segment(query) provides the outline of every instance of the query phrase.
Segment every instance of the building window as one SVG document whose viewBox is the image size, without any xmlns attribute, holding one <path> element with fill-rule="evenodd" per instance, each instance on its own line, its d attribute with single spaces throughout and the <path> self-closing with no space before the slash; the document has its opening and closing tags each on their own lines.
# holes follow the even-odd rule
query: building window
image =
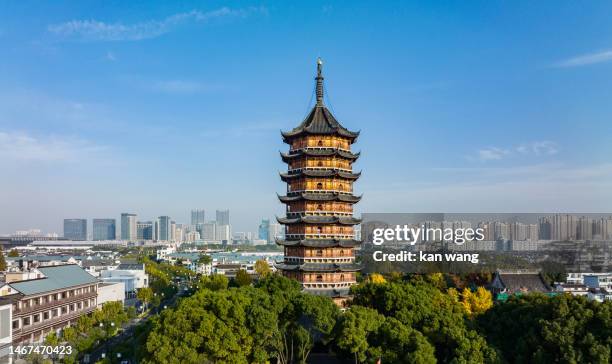
<svg viewBox="0 0 612 364">
<path fill-rule="evenodd" d="M 323 146 L 323 141 L 321 140 L 319 140 L 317 144 L 319 146 Z"/>
<path fill-rule="evenodd" d="M 37 314 L 33 316 L 33 322 L 36 323 L 40 322 L 40 316 L 41 315 Z"/>
<path fill-rule="evenodd" d="M 323 282 L 323 276 L 319 274 L 319 275 L 316 276 L 316 282 Z"/>
<path fill-rule="evenodd" d="M 12 323 L 12 328 L 14 329 L 18 329 L 19 327 L 19 320 L 14 320 Z"/>
<path fill-rule="evenodd" d="M 323 205 L 319 204 L 317 207 L 317 210 L 322 211 L 323 209 Z"/>
<path fill-rule="evenodd" d="M 318 234 L 322 234 L 323 230 L 322 227 L 317 227 L 317 232 Z"/>
<path fill-rule="evenodd" d="M 322 161 L 318 161 L 317 166 L 319 167 L 323 167 L 323 162 Z"/>
<path fill-rule="evenodd" d="M 21 320 L 23 321 L 23 326 L 27 326 L 30 325 L 30 317 L 25 317 Z"/>
<path fill-rule="evenodd" d="M 344 256 L 344 250 L 341 249 L 340 252 L 340 256 Z"/>
<path fill-rule="evenodd" d="M 316 252 L 316 256 L 318 257 L 322 257 L 323 255 L 323 251 L 322 249 L 318 249 Z"/>
<path fill-rule="evenodd" d="M 339 190 L 342 191 L 344 190 L 344 185 L 343 184 L 339 184 L 338 187 Z"/>
<path fill-rule="evenodd" d="M 317 189 L 322 190 L 323 188 L 323 184 L 321 183 L 317 183 Z"/>
<path fill-rule="evenodd" d="M 49 312 L 44 312 L 43 315 L 43 320 L 48 320 L 50 315 L 49 316 Z"/>
</svg>

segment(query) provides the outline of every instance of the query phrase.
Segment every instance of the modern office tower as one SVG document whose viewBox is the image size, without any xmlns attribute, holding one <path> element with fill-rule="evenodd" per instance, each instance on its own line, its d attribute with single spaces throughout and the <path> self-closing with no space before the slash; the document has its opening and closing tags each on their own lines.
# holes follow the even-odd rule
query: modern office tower
<svg viewBox="0 0 612 364">
<path fill-rule="evenodd" d="M 195 210 L 191 210 L 191 225 L 198 226 L 196 225 L 201 224 L 205 223 L 205 210 L 203 209 L 197 209 Z"/>
<path fill-rule="evenodd" d="M 602 218 L 596 221 L 594 234 L 600 239 L 605 240 L 612 240 L 612 217 L 608 217 L 606 218 Z"/>
<path fill-rule="evenodd" d="M 269 241 L 270 231 L 270 220 L 268 219 L 262 219 L 260 224 L 258 228 L 258 237 L 260 240 L 264 240 Z"/>
<path fill-rule="evenodd" d="M 230 225 L 230 223 L 229 210 L 217 210 L 216 213 L 216 221 L 217 225 Z"/>
<path fill-rule="evenodd" d="M 200 233 L 196 231 L 190 231 L 185 234 L 185 239 L 183 239 L 187 242 L 192 242 L 196 241 L 200 239 Z"/>
<path fill-rule="evenodd" d="M 201 228 L 200 235 L 201 239 L 207 241 L 212 241 L 216 240 L 216 228 L 217 226 L 215 222 L 205 222 L 207 223 L 200 224 Z"/>
<path fill-rule="evenodd" d="M 504 222 L 496 221 L 493 223 L 494 233 L 494 240 L 506 240 L 510 239 L 510 229 L 509 224 L 508 224 Z"/>
<path fill-rule="evenodd" d="M 171 221 L 170 224 L 170 235 L 169 240 L 172 241 L 176 241 L 176 223 L 175 221 Z"/>
<path fill-rule="evenodd" d="M 268 243 L 270 244 L 274 244 L 277 238 L 278 239 L 284 239 L 284 228 L 281 224 L 275 223 L 271 223 L 270 222 Z"/>
<path fill-rule="evenodd" d="M 174 233 L 174 241 L 179 242 L 181 242 L 185 241 L 186 231 L 187 230 L 185 225 L 181 224 L 175 224 Z"/>
<path fill-rule="evenodd" d="M 64 238 L 72 240 L 87 240 L 87 219 L 64 219 Z"/>
<path fill-rule="evenodd" d="M 231 229 L 229 225 L 221 225 L 217 224 L 216 229 L 216 240 L 223 242 L 224 241 L 226 242 L 231 240 Z"/>
<path fill-rule="evenodd" d="M 93 224 L 92 228 L 93 234 L 93 240 L 97 241 L 106 240 L 116 240 L 116 219 L 93 219 Z"/>
<path fill-rule="evenodd" d="M 157 240 L 160 241 L 170 241 L 171 239 L 171 220 L 169 216 L 160 216 L 157 221 L 158 223 L 158 230 L 157 228 L 158 233 Z"/>
<path fill-rule="evenodd" d="M 137 215 L 129 213 L 121 213 L 121 240 L 131 241 L 135 241 L 137 238 Z"/>
<path fill-rule="evenodd" d="M 282 153 L 282 160 L 289 165 L 287 172 L 281 174 L 281 178 L 287 185 L 287 195 L 279 197 L 282 203 L 286 204 L 286 218 L 278 218 L 278 222 L 286 226 L 286 238 L 277 242 L 284 247 L 284 262 L 277 265 L 285 276 L 299 281 L 307 292 L 333 297 L 336 303 L 341 304 L 349 298 L 350 286 L 356 284 L 356 273 L 360 267 L 355 262 L 354 247 L 361 243 L 354 239 L 353 226 L 361 221 L 353 217 L 353 205 L 359 201 L 361 197 L 353 195 L 353 184 L 361 174 L 352 172 L 352 164 L 359 156 L 351 152 L 351 146 L 357 139 L 358 133 L 347 130 L 335 118 L 324 104 L 324 94 L 322 70 L 322 63 L 319 58 L 317 64 L 316 89 L 316 105 L 301 124 L 289 132 L 282 132 L 283 141 L 289 145 L 289 153 Z"/>
<path fill-rule="evenodd" d="M 154 225 L 152 221 L 147 221 L 143 222 L 139 221 L 138 223 L 137 221 L 137 240 L 143 241 L 144 240 L 153 240 L 154 230 Z"/>
</svg>

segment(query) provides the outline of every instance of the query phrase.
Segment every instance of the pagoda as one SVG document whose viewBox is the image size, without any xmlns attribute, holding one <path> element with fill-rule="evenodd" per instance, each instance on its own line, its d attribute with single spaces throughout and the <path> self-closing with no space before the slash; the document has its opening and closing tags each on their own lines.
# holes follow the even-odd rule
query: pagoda
<svg viewBox="0 0 612 364">
<path fill-rule="evenodd" d="M 284 246 L 284 261 L 276 266 L 285 276 L 300 281 L 305 291 L 310 293 L 332 297 L 340 305 L 349 297 L 350 286 L 356 284 L 356 273 L 360 268 L 355 262 L 355 248 L 360 242 L 355 240 L 354 225 L 359 224 L 360 220 L 353 217 L 353 206 L 362 197 L 353 195 L 353 184 L 359 177 L 361 173 L 353 173 L 352 166 L 360 154 L 351 152 L 351 146 L 356 140 L 359 134 L 348 130 L 341 125 L 324 104 L 324 94 L 322 68 L 322 61 L 317 59 L 316 91 L 316 104 L 302 123 L 291 131 L 282 132 L 283 141 L 290 146 L 288 153 L 281 153 L 282 160 L 289 165 L 286 173 L 281 173 L 281 178 L 287 185 L 286 195 L 278 197 L 286 206 L 286 217 L 276 219 L 285 226 L 285 240 L 277 240 L 277 244 Z"/>
</svg>

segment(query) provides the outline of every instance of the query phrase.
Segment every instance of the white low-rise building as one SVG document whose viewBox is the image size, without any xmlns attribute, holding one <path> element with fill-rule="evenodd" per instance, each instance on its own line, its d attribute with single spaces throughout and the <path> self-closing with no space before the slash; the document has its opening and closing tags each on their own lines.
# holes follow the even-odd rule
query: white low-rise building
<svg viewBox="0 0 612 364">
<path fill-rule="evenodd" d="M 145 265 L 141 263 L 136 263 L 134 264 L 121 264 L 115 269 L 109 269 L 101 271 L 101 280 L 104 282 L 120 282 L 124 283 L 125 299 L 134 298 L 138 289 L 148 287 L 149 285 L 149 278 L 145 271 Z"/>
<path fill-rule="evenodd" d="M 98 296 L 97 301 L 98 307 L 102 307 L 103 304 L 109 302 L 114 302 L 118 301 L 124 304 L 125 298 L 125 286 L 124 282 L 105 282 L 98 285 Z"/>
</svg>

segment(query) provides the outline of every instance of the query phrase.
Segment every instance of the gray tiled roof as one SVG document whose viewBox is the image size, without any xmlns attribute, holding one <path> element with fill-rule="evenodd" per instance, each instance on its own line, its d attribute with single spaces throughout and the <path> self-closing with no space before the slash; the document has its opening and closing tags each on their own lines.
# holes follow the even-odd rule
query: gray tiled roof
<svg viewBox="0 0 612 364">
<path fill-rule="evenodd" d="M 346 239 L 313 239 L 291 240 L 286 240 L 276 239 L 276 243 L 279 245 L 288 246 L 295 246 L 318 247 L 353 247 L 357 245 L 361 244 L 361 242 L 356 240 Z"/>
<path fill-rule="evenodd" d="M 358 138 L 359 132 L 353 132 L 348 130 L 341 125 L 324 105 L 316 105 L 311 111 L 303 122 L 299 126 L 288 132 L 281 132 L 286 142 L 295 137 L 305 134 L 311 134 L 326 135 L 331 134 L 338 135 L 354 139 Z"/>
<path fill-rule="evenodd" d="M 303 170 L 297 173 L 280 173 L 281 179 L 285 182 L 289 180 L 306 176 L 307 177 L 339 177 L 352 180 L 355 180 L 359 178 L 361 174 L 361 172 L 354 173 L 337 170 L 328 169 L 326 170 Z"/>
<path fill-rule="evenodd" d="M 9 283 L 10 286 L 25 295 L 32 295 L 50 291 L 58 290 L 81 285 L 96 283 L 96 279 L 77 265 L 62 265 L 37 268 L 45 277 L 45 278 Z"/>
<path fill-rule="evenodd" d="M 315 149 L 305 148 L 295 151 L 291 151 L 287 153 L 280 152 L 282 160 L 285 162 L 304 156 L 313 156 L 317 157 L 328 156 L 337 156 L 351 160 L 355 160 L 359 157 L 360 153 L 354 153 L 336 148 L 319 148 Z"/>
<path fill-rule="evenodd" d="M 355 225 L 361 223 L 361 219 L 356 218 L 352 217 L 336 216 L 315 216 L 308 215 L 304 216 L 300 216 L 293 218 L 285 218 L 277 217 L 277 221 L 281 224 L 289 225 L 294 224 L 302 223 L 313 224 L 332 224 L 351 225 Z"/>
</svg>

